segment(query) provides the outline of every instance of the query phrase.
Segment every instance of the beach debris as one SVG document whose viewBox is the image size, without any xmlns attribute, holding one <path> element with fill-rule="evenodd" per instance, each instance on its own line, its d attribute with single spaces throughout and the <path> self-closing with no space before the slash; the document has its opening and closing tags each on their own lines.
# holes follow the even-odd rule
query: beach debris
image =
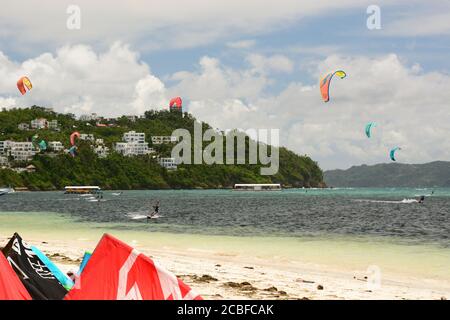
<svg viewBox="0 0 450 320">
<path fill-rule="evenodd" d="M 221 265 L 220 264 L 216 264 L 215 267 L 221 267 Z"/>
<path fill-rule="evenodd" d="M 279 290 L 274 286 L 270 287 L 262 290 L 264 290 L 265 291 L 272 292 L 276 292 Z"/>
<path fill-rule="evenodd" d="M 322 290 L 325 288 L 323 286 L 319 284 L 317 287 L 317 290 Z"/>
<path fill-rule="evenodd" d="M 212 281 L 214 282 L 219 280 L 209 275 L 205 274 L 200 277 L 196 275 L 189 276 L 196 282 L 204 282 L 208 283 Z"/>
<path fill-rule="evenodd" d="M 448 299 L 444 296 L 443 296 L 439 299 L 442 300 L 446 300 Z"/>
<path fill-rule="evenodd" d="M 247 282 L 243 282 L 239 283 L 235 282 L 227 282 L 223 285 L 226 286 L 233 288 L 238 289 L 242 291 L 254 291 L 258 290 L 257 288 L 251 285 L 251 283 Z"/>
<path fill-rule="evenodd" d="M 313 284 L 315 283 L 314 281 L 306 280 L 300 278 L 295 281 L 309 284 Z"/>
<path fill-rule="evenodd" d="M 245 266 L 243 267 L 246 269 L 248 269 L 253 270 L 254 268 L 255 267 Z"/>
</svg>

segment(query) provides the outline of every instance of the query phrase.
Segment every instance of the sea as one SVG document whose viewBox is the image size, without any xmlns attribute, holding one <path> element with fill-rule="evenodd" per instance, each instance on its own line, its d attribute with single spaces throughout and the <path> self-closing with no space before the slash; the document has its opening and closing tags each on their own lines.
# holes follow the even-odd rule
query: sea
<svg viewBox="0 0 450 320">
<path fill-rule="evenodd" d="M 91 196 L 69 195 L 62 192 L 18 192 L 0 196 L 0 232 L 38 230 L 43 241 L 52 230 L 60 229 L 69 234 L 88 229 L 113 233 L 134 232 L 134 238 L 195 248 L 224 250 L 251 253 L 259 256 L 276 257 L 337 264 L 368 264 L 372 261 L 400 271 L 407 265 L 409 270 L 427 272 L 428 276 L 437 276 L 450 279 L 450 188 L 335 188 L 331 189 L 290 189 L 258 192 L 225 190 L 164 190 L 104 191 L 101 201 Z M 149 220 L 145 217 L 153 211 L 153 206 L 158 200 L 160 204 L 159 218 Z M 422 194 L 425 198 L 424 204 L 416 202 Z"/>
</svg>

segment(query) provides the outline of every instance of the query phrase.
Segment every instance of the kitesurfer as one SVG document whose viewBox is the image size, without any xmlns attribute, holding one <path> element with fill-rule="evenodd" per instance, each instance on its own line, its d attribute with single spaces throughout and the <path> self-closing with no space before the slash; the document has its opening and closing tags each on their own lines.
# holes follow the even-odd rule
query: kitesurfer
<svg viewBox="0 0 450 320">
<path fill-rule="evenodd" d="M 148 217 L 147 215 L 147 220 L 152 218 L 154 216 L 158 214 L 159 212 L 159 208 L 160 204 L 159 200 L 158 200 L 153 207 L 153 211 L 154 209 L 153 213 L 151 213 Z"/>
<path fill-rule="evenodd" d="M 418 203 L 424 203 L 425 197 L 423 194 L 422 197 L 421 195 L 418 201 Z"/>
</svg>

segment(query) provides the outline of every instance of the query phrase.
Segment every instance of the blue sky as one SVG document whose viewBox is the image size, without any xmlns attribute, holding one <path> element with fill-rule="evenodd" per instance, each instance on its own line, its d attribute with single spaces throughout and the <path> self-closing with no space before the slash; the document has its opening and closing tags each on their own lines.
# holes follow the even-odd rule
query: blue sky
<svg viewBox="0 0 450 320">
<path fill-rule="evenodd" d="M 448 96 L 450 65 L 448 54 L 450 47 L 450 1 L 371 1 L 359 0 L 327 1 L 269 0 L 227 1 L 186 0 L 181 3 L 174 0 L 132 1 L 73 1 L 28 0 L 18 3 L 4 3 L 0 15 L 0 104 L 5 107 L 24 106 L 34 104 L 52 105 L 58 111 L 80 113 L 95 112 L 109 116 L 131 113 L 141 113 L 149 108 L 164 108 L 171 96 L 178 95 L 184 97 L 184 106 L 198 118 L 210 122 L 218 128 L 280 128 L 280 143 L 301 154 L 309 154 L 325 168 L 344 168 L 356 164 L 388 161 L 385 150 L 400 143 L 404 148 L 398 159 L 408 163 L 450 159 Z M 317 81 L 325 72 L 344 68 L 349 75 L 346 80 L 333 82 L 333 101 L 324 105 L 318 93 Z M 381 30 L 368 30 L 366 8 L 374 3 L 381 9 Z M 23 74 L 29 75 L 35 86 L 32 93 L 23 97 L 17 95 L 14 79 Z M 67 30 L 67 6 L 76 4 L 80 10 L 81 29 Z M 380 122 L 378 134 L 369 144 L 359 132 L 367 120 Z M 423 113 L 427 110 L 427 124 L 423 123 Z M 414 126 L 420 126 L 424 133 L 418 133 Z M 65 83 L 55 87 L 51 83 Z"/>
</svg>

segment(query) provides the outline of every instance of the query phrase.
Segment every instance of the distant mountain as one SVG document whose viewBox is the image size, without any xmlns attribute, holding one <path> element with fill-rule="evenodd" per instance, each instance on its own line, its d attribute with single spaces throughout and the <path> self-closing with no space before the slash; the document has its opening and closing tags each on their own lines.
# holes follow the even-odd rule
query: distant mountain
<svg viewBox="0 0 450 320">
<path fill-rule="evenodd" d="M 330 170 L 324 172 L 324 179 L 327 185 L 333 187 L 450 187 L 450 162 L 440 161 L 436 161 L 424 164 L 401 164 L 397 163 L 354 166 L 346 170 Z"/>
</svg>

